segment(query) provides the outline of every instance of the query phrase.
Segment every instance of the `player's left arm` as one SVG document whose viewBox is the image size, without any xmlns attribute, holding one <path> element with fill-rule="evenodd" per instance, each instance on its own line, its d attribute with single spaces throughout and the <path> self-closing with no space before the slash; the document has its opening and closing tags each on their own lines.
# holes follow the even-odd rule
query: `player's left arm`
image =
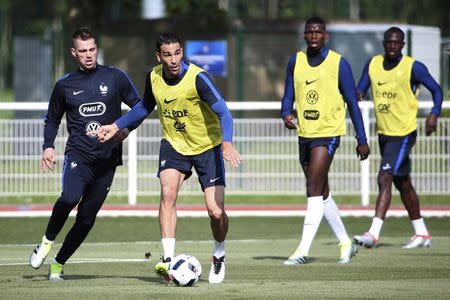
<svg viewBox="0 0 450 300">
<path fill-rule="evenodd" d="M 427 136 L 431 135 L 436 130 L 437 126 L 437 121 L 440 114 L 443 100 L 443 93 L 441 88 L 431 75 L 425 65 L 419 61 L 415 61 L 413 64 L 411 78 L 412 87 L 415 88 L 419 84 L 423 85 L 431 92 L 434 104 L 432 109 L 427 118 L 426 123 L 426 127 L 425 131 Z"/>
<path fill-rule="evenodd" d="M 347 105 L 348 110 L 353 124 L 355 129 L 358 145 L 356 149 L 357 154 L 361 160 L 365 160 L 370 154 L 370 149 L 367 143 L 367 137 L 366 137 L 364 125 L 360 109 L 359 109 L 355 86 L 355 84 L 350 66 L 348 62 L 342 57 L 341 58 L 339 68 L 339 89 Z"/>
<path fill-rule="evenodd" d="M 222 136 L 222 150 L 224 159 L 230 162 L 235 168 L 241 163 L 241 158 L 239 153 L 232 144 L 233 128 L 233 119 L 223 97 L 213 83 L 208 73 L 202 72 L 196 76 L 196 84 L 197 92 L 202 100 L 208 103 L 213 111 L 218 117 L 220 121 Z"/>
</svg>

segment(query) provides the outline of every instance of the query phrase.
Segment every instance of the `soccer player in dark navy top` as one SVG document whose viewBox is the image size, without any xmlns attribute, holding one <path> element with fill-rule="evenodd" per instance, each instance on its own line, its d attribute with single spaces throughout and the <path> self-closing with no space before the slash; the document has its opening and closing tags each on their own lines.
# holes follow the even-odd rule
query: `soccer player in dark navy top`
<svg viewBox="0 0 450 300">
<path fill-rule="evenodd" d="M 37 269 L 41 267 L 55 240 L 65 223 L 71 210 L 78 205 L 78 209 L 75 222 L 65 238 L 61 248 L 50 266 L 49 280 L 55 281 L 63 280 L 63 266 L 84 240 L 93 226 L 96 216 L 109 192 L 117 166 L 122 164 L 122 147 L 121 142 L 138 123 L 132 124 L 117 134 L 113 140 L 103 144 L 97 140 L 97 132 L 103 124 L 109 124 L 121 116 L 121 103 L 123 102 L 132 107 L 141 100 L 139 94 L 128 76 L 122 71 L 114 67 L 99 65 L 97 61 L 97 46 L 95 37 L 89 29 L 81 28 L 72 33 L 73 47 L 69 50 L 78 63 L 78 68 L 62 77 L 56 84 L 52 93 L 45 119 L 43 151 L 41 166 L 43 171 L 53 170 L 56 159 L 54 142 L 63 115 L 66 114 L 67 126 L 69 134 L 65 149 L 61 196 L 55 204 L 42 241 L 32 253 L 29 260 L 31 267 Z"/>
<path fill-rule="evenodd" d="M 163 131 L 160 150 L 158 175 L 161 183 L 161 194 L 159 214 L 162 244 L 164 253 L 162 260 L 155 267 L 157 274 L 169 281 L 168 271 L 169 262 L 174 258 L 176 221 L 176 205 L 177 195 L 184 181 L 191 176 L 193 166 L 197 172 L 204 195 L 214 241 L 211 269 L 208 278 L 210 283 L 222 283 L 225 275 L 225 241 L 228 229 L 228 218 L 224 208 L 225 168 L 222 159 L 228 160 L 236 168 L 240 163 L 240 155 L 232 144 L 233 120 L 222 96 L 213 83 L 207 72 L 193 64 L 184 62 L 180 39 L 174 33 L 164 33 L 158 36 L 156 58 L 160 64 L 147 74 L 143 101 L 137 105 L 128 113 L 111 125 L 103 126 L 98 138 L 106 142 L 116 131 L 144 118 L 157 107 L 159 117 Z"/>
<path fill-rule="evenodd" d="M 419 84 L 425 86 L 432 94 L 434 105 L 427 119 L 425 132 L 427 136 L 436 130 L 438 116 L 439 116 L 443 99 L 442 91 L 440 87 L 430 74 L 424 64 L 408 56 L 404 56 L 401 52 L 405 43 L 403 31 L 397 27 L 391 27 L 384 34 L 384 55 L 377 55 L 371 58 L 365 66 L 357 88 L 358 97 L 362 99 L 370 86 L 372 92 L 379 139 L 380 152 L 382 157 L 378 177 L 379 193 L 377 199 L 375 214 L 369 231 L 362 235 L 355 236 L 353 240 L 369 248 L 377 246 L 380 233 L 391 200 L 392 182 L 399 191 L 401 199 L 408 213 L 416 233 L 403 248 L 431 247 L 431 236 L 426 227 L 420 212 L 419 200 L 411 181 L 410 173 L 411 169 L 411 163 L 409 155 L 416 141 L 418 102 L 417 97 Z"/>
<path fill-rule="evenodd" d="M 324 216 L 339 241 L 340 253 L 339 263 L 345 264 L 350 262 L 351 258 L 356 252 L 356 248 L 348 236 L 340 216 L 339 211 L 330 193 L 328 181 L 328 171 L 333 159 L 333 155 L 339 146 L 340 136 L 346 134 L 344 101 L 347 105 L 356 133 L 357 144 L 356 151 L 361 160 L 366 159 L 370 152 L 366 137 L 362 118 L 357 101 L 353 76 L 348 62 L 338 54 L 325 46 L 327 34 L 325 21 L 319 17 L 312 17 L 307 20 L 305 24 L 304 38 L 307 44 L 306 52 L 300 51 L 291 58 L 288 64 L 284 98 L 283 96 L 281 113 L 285 126 L 289 129 L 298 129 L 300 162 L 306 178 L 307 200 L 307 208 L 301 240 L 297 249 L 284 263 L 288 265 L 305 264 L 309 262 L 309 251 L 321 221 Z M 297 121 L 293 114 L 293 106 L 295 100 L 297 111 Z"/>
</svg>

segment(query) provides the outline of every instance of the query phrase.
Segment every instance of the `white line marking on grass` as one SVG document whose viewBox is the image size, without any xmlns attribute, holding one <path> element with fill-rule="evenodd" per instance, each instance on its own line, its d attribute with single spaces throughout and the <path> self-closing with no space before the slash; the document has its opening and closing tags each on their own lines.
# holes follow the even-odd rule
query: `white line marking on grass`
<svg viewBox="0 0 450 300">
<path fill-rule="evenodd" d="M 231 217 L 305 217 L 306 211 L 304 210 L 228 210 L 227 215 Z M 158 211 L 146 210 L 100 210 L 97 217 L 158 217 Z M 0 211 L 0 217 L 49 217 L 51 214 L 51 210 L 45 211 Z M 349 210 L 343 209 L 339 211 L 342 217 L 373 217 L 375 211 L 366 209 L 356 210 Z M 425 217 L 450 217 L 450 210 L 431 210 L 422 210 L 421 215 Z M 203 211 L 195 211 L 181 210 L 177 212 L 177 217 L 208 217 L 207 213 Z M 387 217 L 404 217 L 408 216 L 406 210 L 389 210 L 387 213 Z M 77 212 L 71 211 L 70 216 L 75 216 Z"/>
</svg>

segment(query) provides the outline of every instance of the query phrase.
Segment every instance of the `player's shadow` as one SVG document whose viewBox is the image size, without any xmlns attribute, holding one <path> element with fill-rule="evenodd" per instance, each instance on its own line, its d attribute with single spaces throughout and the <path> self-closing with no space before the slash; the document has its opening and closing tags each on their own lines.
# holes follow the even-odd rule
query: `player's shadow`
<svg viewBox="0 0 450 300">
<path fill-rule="evenodd" d="M 135 279 L 146 282 L 153 283 L 159 283 L 166 284 L 161 280 L 163 279 L 155 277 L 131 276 L 122 276 L 102 275 L 65 275 L 63 279 L 71 281 L 74 280 L 84 280 L 101 279 L 114 278 L 131 279 Z M 22 278 L 27 280 L 38 281 L 48 281 L 48 275 L 24 275 Z"/>
</svg>

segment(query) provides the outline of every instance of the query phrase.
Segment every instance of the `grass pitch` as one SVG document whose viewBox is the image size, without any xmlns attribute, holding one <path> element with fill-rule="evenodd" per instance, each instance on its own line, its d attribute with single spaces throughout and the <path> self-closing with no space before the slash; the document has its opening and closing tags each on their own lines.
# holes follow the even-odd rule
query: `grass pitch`
<svg viewBox="0 0 450 300">
<path fill-rule="evenodd" d="M 45 229 L 47 218 L 2 218 L 0 222 L 0 299 L 209 299 L 272 299 L 347 298 L 448 299 L 450 292 L 450 238 L 448 233 L 450 218 L 428 218 L 426 222 L 433 236 L 433 247 L 428 249 L 403 250 L 399 247 L 407 241 L 413 230 L 407 218 L 390 218 L 386 220 L 379 247 L 375 249 L 360 248 L 358 254 L 349 265 L 337 265 L 336 261 L 339 255 L 337 244 L 326 222 L 322 223 L 311 250 L 312 264 L 300 266 L 283 266 L 283 260 L 297 248 L 303 218 L 231 218 L 227 250 L 226 278 L 224 284 L 212 285 L 207 282 L 212 244 L 210 238 L 209 221 L 205 218 L 179 218 L 176 253 L 191 253 L 201 261 L 204 270 L 202 278 L 196 286 L 187 288 L 165 285 L 154 273 L 153 268 L 162 252 L 159 240 L 159 228 L 157 218 L 100 218 L 86 241 L 64 267 L 66 281 L 53 283 L 47 280 L 48 263 L 56 253 L 65 234 L 74 220 L 69 219 L 43 267 L 38 270 L 31 269 L 27 263 L 29 255 Z M 370 218 L 343 218 L 350 235 L 359 234 L 367 230 L 370 224 Z M 151 252 L 151 259 L 145 259 L 145 252 Z"/>
</svg>

